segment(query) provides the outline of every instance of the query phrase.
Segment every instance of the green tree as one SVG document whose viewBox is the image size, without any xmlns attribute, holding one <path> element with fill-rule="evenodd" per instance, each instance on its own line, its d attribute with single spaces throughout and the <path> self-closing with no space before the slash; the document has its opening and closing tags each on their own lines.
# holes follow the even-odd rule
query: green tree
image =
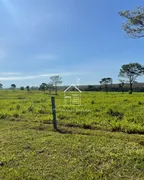
<svg viewBox="0 0 144 180">
<path fill-rule="evenodd" d="M 26 86 L 27 91 L 30 92 L 30 87 L 28 86 Z"/>
<path fill-rule="evenodd" d="M 124 93 L 124 91 L 125 81 L 120 79 L 119 82 L 120 80 L 119 87 L 122 93 Z"/>
<path fill-rule="evenodd" d="M 44 91 L 44 94 L 47 89 L 47 84 L 46 83 L 42 83 L 40 86 L 40 90 Z"/>
<path fill-rule="evenodd" d="M 29 89 L 34 90 L 38 90 L 40 88 L 37 86 L 33 86 Z"/>
<path fill-rule="evenodd" d="M 137 63 L 128 63 L 130 64 L 126 64 L 122 66 L 120 70 L 119 77 L 127 78 L 129 82 L 130 86 L 130 89 L 129 94 L 132 94 L 133 90 L 133 84 L 138 76 L 140 76 L 144 75 L 144 68 L 141 64 Z"/>
<path fill-rule="evenodd" d="M 36 90 L 36 88 L 37 87 L 33 86 L 29 89 L 34 90 Z"/>
<path fill-rule="evenodd" d="M 47 89 L 49 92 L 50 95 L 51 93 L 54 88 L 53 84 L 51 82 L 47 84 Z"/>
<path fill-rule="evenodd" d="M 0 84 L 0 89 L 4 88 L 3 87 L 3 84 L 1 82 Z"/>
<path fill-rule="evenodd" d="M 123 24 L 123 28 L 127 35 L 133 38 L 139 38 L 144 37 L 144 8 L 142 7 L 138 7 L 134 10 L 130 10 L 132 11 L 128 10 L 119 12 L 119 15 L 122 17 L 126 18 L 127 20 L 125 24 Z"/>
<path fill-rule="evenodd" d="M 51 83 L 51 85 L 52 83 L 55 89 L 55 93 L 57 96 L 57 85 L 62 83 L 62 79 L 59 75 L 55 75 L 50 77 Z"/>
<path fill-rule="evenodd" d="M 106 93 L 108 93 L 108 87 L 111 83 L 112 85 L 112 78 L 108 78 L 110 77 L 107 78 L 103 78 L 100 82 L 100 84 L 104 86 Z"/>
<path fill-rule="evenodd" d="M 11 89 L 14 91 L 16 89 L 16 85 L 15 84 L 11 84 Z"/>
<path fill-rule="evenodd" d="M 20 90 L 24 90 L 24 89 L 23 85 L 21 88 L 20 86 Z"/>
</svg>

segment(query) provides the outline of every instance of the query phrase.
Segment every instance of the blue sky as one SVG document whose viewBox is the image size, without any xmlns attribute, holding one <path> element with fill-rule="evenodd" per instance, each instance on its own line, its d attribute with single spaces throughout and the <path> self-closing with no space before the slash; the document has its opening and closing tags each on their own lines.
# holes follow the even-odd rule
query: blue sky
<svg viewBox="0 0 144 180">
<path fill-rule="evenodd" d="M 63 81 L 63 85 L 76 84 L 79 78 L 79 84 L 99 84 L 99 81 L 104 77 L 109 77 L 113 78 L 114 82 L 118 82 L 118 75 L 120 67 L 124 64 L 132 62 L 137 62 L 144 64 L 143 57 L 144 59 L 144 39 L 133 39 L 127 38 L 121 27 L 124 20 L 117 14 L 121 10 L 133 9 L 137 6 L 144 6 L 143 0 L 133 0 L 129 1 L 123 0 L 50 0 L 0 0 L 0 20 L 1 24 L 0 33 L 0 80 L 4 85 L 4 87 L 8 87 L 14 82 L 18 87 L 24 85 L 38 85 L 43 82 L 49 82 L 49 77 L 54 74 L 58 74 L 62 76 Z M 144 81 L 144 77 L 140 77 L 138 81 Z"/>
</svg>

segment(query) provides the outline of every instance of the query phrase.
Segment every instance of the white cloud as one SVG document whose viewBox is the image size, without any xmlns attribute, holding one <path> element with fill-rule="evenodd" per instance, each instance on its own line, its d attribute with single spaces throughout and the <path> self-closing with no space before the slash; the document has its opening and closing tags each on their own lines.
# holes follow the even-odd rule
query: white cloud
<svg viewBox="0 0 144 180">
<path fill-rule="evenodd" d="M 58 75 L 56 74 L 41 74 L 39 75 L 24 76 L 20 76 L 6 77 L 0 77 L 0 80 L 3 81 L 17 80 L 29 80 L 36 79 L 42 77 L 49 77 L 54 75 Z"/>
<path fill-rule="evenodd" d="M 10 76 L 6 77 L 0 77 L 0 81 L 5 81 L 18 80 L 26 80 L 35 79 L 39 77 L 40 76 L 21 76 L 17 77 L 19 76 L 15 76 L 11 77 Z"/>
<path fill-rule="evenodd" d="M 0 72 L 0 76 L 5 76 L 16 75 L 20 75 L 22 73 L 10 72 Z"/>
<path fill-rule="evenodd" d="M 46 74 L 33 75 L 27 76 L 6 76 L 7 77 L 0 76 L 0 81 L 4 81 L 19 80 L 30 80 L 37 79 L 43 77 L 50 77 L 55 75 L 66 76 L 71 76 L 80 74 L 81 73 L 67 72 L 62 72 L 64 73 L 60 73 Z M 15 73 L 15 74 L 16 75 L 18 75 L 21 73 Z M 8 75 L 8 73 L 4 73 L 7 75 Z M 13 72 L 13 74 L 10 75 L 14 75 L 14 74 Z M 0 75 L 2 75 L 1 72 Z"/>
</svg>

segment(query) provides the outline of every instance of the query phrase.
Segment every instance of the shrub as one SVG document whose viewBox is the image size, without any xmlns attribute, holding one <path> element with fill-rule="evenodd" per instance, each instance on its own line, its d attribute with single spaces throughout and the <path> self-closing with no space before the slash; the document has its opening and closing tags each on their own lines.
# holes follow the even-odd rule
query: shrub
<svg viewBox="0 0 144 180">
<path fill-rule="evenodd" d="M 16 107 L 17 110 L 20 110 L 20 106 L 19 103 Z"/>
<path fill-rule="evenodd" d="M 138 105 L 140 105 L 144 103 L 140 101 L 139 102 L 138 100 Z"/>
<path fill-rule="evenodd" d="M 0 119 L 6 119 L 9 115 L 6 113 L 2 114 L 0 114 Z"/>
<path fill-rule="evenodd" d="M 92 99 L 91 104 L 95 104 L 95 101 L 93 100 Z"/>
<path fill-rule="evenodd" d="M 10 110 L 14 110 L 14 108 L 12 106 L 9 110 L 12 111 Z"/>
<path fill-rule="evenodd" d="M 13 117 L 18 118 L 19 116 L 19 114 L 18 113 L 14 113 L 13 116 Z"/>
<path fill-rule="evenodd" d="M 27 112 L 24 110 L 23 109 L 22 114 L 25 114 Z"/>
<path fill-rule="evenodd" d="M 31 105 L 28 109 L 29 112 L 33 112 L 34 110 L 34 109 Z"/>
<path fill-rule="evenodd" d="M 108 112 L 107 110 L 107 114 L 108 114 L 114 117 L 118 117 L 120 119 L 124 118 L 123 117 L 123 113 L 120 112 L 116 110 L 113 110 L 112 108 L 109 108 Z"/>
</svg>

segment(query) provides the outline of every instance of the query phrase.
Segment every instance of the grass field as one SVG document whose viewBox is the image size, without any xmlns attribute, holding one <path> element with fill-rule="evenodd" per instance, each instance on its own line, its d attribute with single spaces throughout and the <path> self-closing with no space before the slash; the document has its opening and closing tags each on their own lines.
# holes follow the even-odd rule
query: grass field
<svg viewBox="0 0 144 180">
<path fill-rule="evenodd" d="M 27 180 L 38 179 L 71 180 L 75 179 L 80 180 L 96 180 L 103 179 L 107 180 L 118 179 L 128 179 L 135 180 L 144 179 L 144 136 L 141 134 L 144 134 L 144 93 L 134 93 L 133 95 L 117 93 L 111 93 L 107 94 L 98 92 L 82 92 L 82 106 L 64 106 L 64 101 L 63 92 L 56 96 L 56 104 L 58 128 L 57 132 L 53 131 L 52 120 L 50 95 L 39 92 L 35 92 L 29 93 L 25 91 L 0 91 L 0 179 L 5 180 L 19 180 L 23 179 Z"/>
</svg>

